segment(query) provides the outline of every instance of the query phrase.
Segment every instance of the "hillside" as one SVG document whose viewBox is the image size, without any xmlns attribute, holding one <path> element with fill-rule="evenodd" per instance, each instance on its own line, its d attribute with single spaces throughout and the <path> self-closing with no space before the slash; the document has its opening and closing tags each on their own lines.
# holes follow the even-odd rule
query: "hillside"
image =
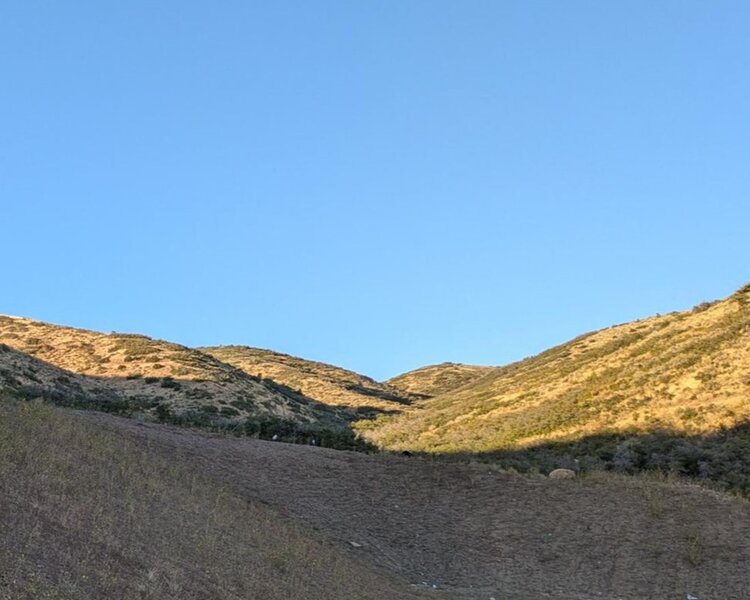
<svg viewBox="0 0 750 600">
<path fill-rule="evenodd" d="M 158 456 L 138 441 L 109 432 L 70 413 L 35 403 L 17 403 L 0 393 L 0 600 L 96 600 L 107 598 L 126 600 L 241 600 L 251 598 L 315 600 L 354 599 L 417 599 L 419 595 L 406 581 L 367 564 L 303 524 L 296 522 L 261 501 L 236 493 L 196 471 L 190 471 L 172 456 Z M 216 472 L 217 461 L 207 470 Z"/>
<path fill-rule="evenodd" d="M 269 351 L 240 347 L 194 349 L 137 335 L 107 334 L 0 316 L 0 600 L 98 598 L 148 599 L 333 598 L 568 600 L 682 597 L 744 599 L 750 583 L 750 504 L 744 499 L 695 486 L 671 475 L 685 476 L 750 496 L 750 284 L 725 300 L 590 333 L 518 363 L 496 368 L 447 364 L 424 367 L 383 385 L 346 370 Z M 363 435 L 384 448 L 438 456 L 354 453 L 314 447 L 323 434 L 355 444 L 349 424 L 358 414 L 376 417 L 355 423 Z M 544 475 L 561 465 L 583 472 L 572 480 L 557 480 Z M 232 436 L 171 425 L 198 425 L 252 436 Z M 303 446 L 253 439 L 279 436 Z M 632 478 L 619 475 L 661 470 Z M 36 397 L 68 408 L 45 406 Z"/>
<path fill-rule="evenodd" d="M 447 362 L 441 364 L 422 367 L 399 375 L 388 380 L 387 383 L 395 388 L 418 396 L 422 398 L 428 398 L 448 393 L 466 385 L 495 370 L 495 367 L 478 366 Z"/>
<path fill-rule="evenodd" d="M 37 374 L 24 384 L 28 395 L 33 395 L 35 386 L 46 389 L 57 388 L 61 397 L 66 391 L 66 379 L 73 383 L 77 393 L 87 394 L 101 409 L 108 407 L 98 401 L 107 397 L 117 399 L 118 406 L 129 407 L 130 411 L 172 420 L 179 419 L 199 424 L 203 422 L 242 423 L 249 419 L 274 419 L 301 424 L 322 424 L 335 427 L 345 427 L 346 416 L 270 380 L 261 380 L 202 352 L 179 345 L 138 335 L 113 333 L 109 334 L 48 324 L 21 318 L 2 316 L 0 320 L 0 343 L 14 349 L 17 353 L 0 356 L 0 360 L 13 361 L 18 364 L 4 366 L 8 375 L 18 374 L 20 363 L 30 362 L 20 372 L 28 374 L 36 369 Z M 49 371 L 51 365 L 66 372 Z M 19 353 L 34 359 L 28 362 Z"/>
<path fill-rule="evenodd" d="M 224 487 L 227 493 L 286 515 L 367 565 L 388 571 L 432 598 L 450 600 L 537 600 L 546 598 L 560 600 L 684 599 L 688 593 L 700 599 L 746 600 L 750 583 L 750 505 L 747 501 L 682 483 L 667 477 L 625 477 L 601 474 L 569 480 L 511 474 L 488 465 L 379 454 L 367 454 L 209 434 L 156 424 L 145 424 L 104 414 L 90 412 L 79 415 L 104 431 L 120 434 L 198 476 L 205 476 Z M 352 599 L 377 595 L 365 579 Z M 408 596 L 387 591 L 380 596 L 385 600 L 399 600 Z M 291 598 L 311 598 L 304 592 Z"/>
<path fill-rule="evenodd" d="M 701 304 L 692 310 L 648 318 L 584 335 L 536 356 L 493 371 L 470 384 L 427 401 L 401 415 L 361 424 L 370 439 L 387 448 L 438 453 L 490 453 L 554 443 L 563 444 L 605 435 L 636 436 L 654 432 L 694 437 L 737 428 L 750 419 L 750 284 L 723 301 Z"/>
<path fill-rule="evenodd" d="M 355 408 L 361 412 L 370 409 L 385 411 L 400 410 L 413 399 L 412 395 L 388 384 L 379 383 L 370 378 L 348 370 L 321 362 L 307 360 L 269 350 L 239 346 L 199 347 L 202 352 L 210 355 L 223 362 L 234 366 L 249 374 L 264 379 L 270 379 L 300 392 L 306 396 L 324 404 Z"/>
</svg>

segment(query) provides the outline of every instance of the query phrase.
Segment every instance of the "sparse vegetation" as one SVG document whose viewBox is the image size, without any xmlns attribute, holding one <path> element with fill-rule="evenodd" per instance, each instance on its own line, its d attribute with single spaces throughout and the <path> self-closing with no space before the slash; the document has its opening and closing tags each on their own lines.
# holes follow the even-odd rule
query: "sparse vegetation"
<svg viewBox="0 0 750 600">
<path fill-rule="evenodd" d="M 492 371 L 493 367 L 488 367 L 450 363 L 442 363 L 442 364 L 423 367 L 400 375 L 389 380 L 390 385 L 405 392 L 413 394 L 422 399 L 433 397 L 448 393 L 473 382 Z"/>
<path fill-rule="evenodd" d="M 354 417 L 345 410 L 332 409 L 270 379 L 263 381 L 200 351 L 140 335 L 114 333 L 110 335 L 19 319 L 0 317 L 0 343 L 5 339 L 18 353 L 12 357 L 13 366 L 8 369 L 8 381 L 27 398 L 40 397 L 61 405 L 95 409 L 147 419 L 178 419 L 183 414 L 185 422 L 204 423 L 206 415 L 212 418 L 211 426 L 226 426 L 228 420 L 240 425 L 248 418 L 263 418 L 297 421 L 301 424 L 315 422 L 324 428 L 347 429 L 347 421 Z M 27 371 L 27 366 L 36 359 L 34 364 L 59 367 L 55 377 L 75 377 L 75 383 L 58 383 Z M 168 416 L 162 408 L 158 415 L 155 408 L 162 403 L 163 395 L 168 398 Z M 196 400 L 201 406 L 212 405 L 213 409 L 196 410 Z M 220 410 L 231 402 L 236 402 L 230 408 Z M 20 380 L 16 375 L 21 372 L 26 373 Z"/>
<path fill-rule="evenodd" d="M 205 347 L 201 350 L 217 359 L 241 369 L 246 375 L 258 380 L 290 397 L 308 397 L 322 404 L 352 408 L 369 407 L 374 410 L 399 410 L 419 397 L 387 383 L 379 383 L 365 376 L 328 364 L 303 359 L 267 350 L 242 346 Z"/>
<path fill-rule="evenodd" d="M 356 426 L 374 442 L 384 448 L 444 454 L 488 454 L 532 448 L 557 441 L 568 444 L 601 434 L 636 437 L 668 431 L 679 437 L 708 435 L 723 428 L 735 428 L 750 419 L 750 405 L 743 373 L 750 367 L 747 342 L 750 331 L 750 311 L 737 300 L 745 294 L 741 291 L 726 300 L 701 306 L 697 310 L 638 321 L 585 335 L 536 356 L 490 372 L 459 389 L 420 403 L 415 409 L 379 419 L 377 424 L 363 422 Z"/>
<path fill-rule="evenodd" d="M 0 401 L 0 524 L 0 600 L 40 599 L 59 600 L 92 600 L 101 598 L 170 600 L 267 598 L 288 599 L 412 598 L 405 585 L 370 571 L 268 508 L 240 498 L 220 486 L 148 453 L 115 434 L 105 433 L 39 403 L 17 403 L 6 398 Z"/>
<path fill-rule="evenodd" d="M 521 472 L 542 472 L 557 467 L 629 473 L 655 471 L 694 478 L 725 489 L 748 493 L 748 466 L 740 457 L 749 440 L 743 424 L 750 421 L 750 406 L 747 402 L 748 379 L 742 369 L 750 364 L 745 341 L 750 332 L 750 314 L 744 302 L 749 285 L 724 301 L 699 304 L 690 311 L 652 318 L 589 333 L 526 360 L 500 368 L 476 367 L 447 363 L 417 370 L 399 377 L 386 386 L 346 370 L 269 351 L 232 346 L 199 351 L 137 335 L 106 335 L 14 319 L 0 320 L 0 339 L 61 365 L 79 368 L 76 380 L 48 382 L 40 368 L 4 369 L 5 383 L 27 398 L 40 397 L 61 405 L 97 409 L 141 418 L 259 437 L 368 450 L 375 444 L 386 449 L 495 460 Z M 97 387 L 82 375 L 93 361 L 111 377 L 97 377 Z M 366 444 L 346 424 L 359 417 L 355 430 L 368 439 Z"/>
<path fill-rule="evenodd" d="M 686 536 L 685 543 L 685 558 L 692 566 L 696 567 L 702 564 L 704 560 L 705 545 L 700 535 L 701 534 L 693 533 Z"/>
</svg>

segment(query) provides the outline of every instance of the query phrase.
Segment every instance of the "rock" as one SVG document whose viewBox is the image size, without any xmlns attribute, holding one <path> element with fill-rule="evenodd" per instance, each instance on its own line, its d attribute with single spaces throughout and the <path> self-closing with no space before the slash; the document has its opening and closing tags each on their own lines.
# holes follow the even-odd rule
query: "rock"
<svg viewBox="0 0 750 600">
<path fill-rule="evenodd" d="M 549 475 L 549 478 L 554 479 L 573 479 L 576 477 L 576 473 L 572 470 L 563 468 L 553 470 Z"/>
<path fill-rule="evenodd" d="M 359 543 L 354 541 L 349 541 L 350 545 L 355 548 L 359 548 L 362 547 L 362 544 Z"/>
</svg>

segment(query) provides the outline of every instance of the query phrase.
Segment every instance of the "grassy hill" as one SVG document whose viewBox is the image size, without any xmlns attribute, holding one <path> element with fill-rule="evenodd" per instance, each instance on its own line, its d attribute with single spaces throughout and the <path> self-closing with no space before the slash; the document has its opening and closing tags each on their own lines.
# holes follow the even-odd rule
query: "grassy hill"
<svg viewBox="0 0 750 600">
<path fill-rule="evenodd" d="M 573 456 L 580 450 L 569 444 L 598 436 L 610 436 L 619 444 L 625 438 L 657 433 L 666 435 L 699 437 L 722 431 L 734 431 L 750 419 L 750 284 L 723 301 L 702 304 L 689 311 L 653 317 L 587 334 L 535 356 L 490 372 L 474 382 L 424 402 L 402 415 L 361 424 L 369 438 L 385 448 L 440 453 L 495 453 L 552 444 L 567 445 Z"/>
<path fill-rule="evenodd" d="M 412 394 L 389 384 L 379 383 L 370 378 L 348 370 L 321 362 L 307 360 L 272 351 L 244 346 L 220 346 L 199 348 L 203 352 L 210 355 L 223 362 L 234 366 L 249 374 L 265 379 L 269 379 L 299 391 L 306 396 L 324 404 L 337 406 L 352 407 L 362 411 L 371 408 L 382 411 L 400 410 L 413 399 Z"/>
<path fill-rule="evenodd" d="M 194 349 L 137 335 L 104 334 L 7 317 L 0 318 L 0 600 L 116 598 L 130 599 L 351 598 L 558 598 L 562 599 L 708 597 L 743 598 L 748 586 L 748 501 L 654 474 L 629 478 L 600 473 L 567 480 L 513 474 L 513 469 L 543 473 L 561 465 L 581 471 L 613 470 L 624 473 L 657 470 L 691 477 L 750 495 L 750 284 L 724 300 L 587 334 L 520 362 L 497 368 L 444 364 L 416 370 L 383 385 L 349 371 L 264 350 L 239 347 Z M 347 432 L 351 418 L 378 413 L 378 418 L 357 422 L 358 429 L 378 446 L 462 460 L 334 451 L 182 429 L 164 423 L 195 424 L 257 435 L 279 431 L 285 440 L 323 430 Z M 95 412 L 71 411 L 19 400 L 35 399 L 133 416 L 136 420 Z M 259 431 L 259 421 L 278 428 Z"/>
<path fill-rule="evenodd" d="M 197 350 L 140 335 L 113 333 L 109 334 L 48 324 L 21 318 L 0 317 L 0 343 L 13 351 L 0 353 L 0 374 L 4 374 L 5 387 L 22 391 L 26 397 L 40 396 L 64 403 L 138 415 L 142 418 L 201 425 L 242 426 L 276 422 L 286 426 L 319 427 L 344 430 L 354 414 L 318 403 L 305 395 L 268 379 L 261 379 Z"/>
<path fill-rule="evenodd" d="M 43 397 L 64 405 L 103 409 L 149 420 L 228 429 L 248 434 L 351 448 L 360 444 L 350 425 L 353 420 L 360 436 L 385 449 L 447 455 L 479 455 L 524 470 L 548 470 L 557 466 L 613 469 L 630 472 L 652 468 L 720 481 L 728 487 L 750 493 L 750 460 L 744 460 L 750 437 L 750 284 L 727 299 L 586 334 L 540 354 L 504 367 L 481 367 L 449 363 L 417 369 L 382 384 L 351 371 L 266 350 L 237 346 L 194 349 L 138 335 L 107 334 L 0 316 L 0 376 L 0 385 L 31 397 Z"/>
<path fill-rule="evenodd" d="M 413 394 L 423 399 L 448 393 L 466 385 L 494 371 L 495 367 L 478 366 L 447 362 L 441 364 L 422 367 L 394 377 L 387 381 L 389 385 L 404 392 Z"/>
<path fill-rule="evenodd" d="M 43 404 L 16 402 L 6 396 L 0 398 L 0 600 L 80 600 L 108 598 L 127 600 L 239 600 L 249 598 L 325 600 L 348 599 L 417 598 L 404 582 L 349 557 L 317 533 L 287 518 L 260 502 L 245 498 L 176 463 L 173 457 L 157 457 L 141 445 Z"/>
</svg>

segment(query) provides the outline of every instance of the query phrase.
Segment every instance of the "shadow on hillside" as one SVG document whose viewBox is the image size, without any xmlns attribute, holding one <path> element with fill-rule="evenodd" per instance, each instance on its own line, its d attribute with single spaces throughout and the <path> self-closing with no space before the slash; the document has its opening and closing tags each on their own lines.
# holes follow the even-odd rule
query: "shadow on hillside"
<svg viewBox="0 0 750 600">
<path fill-rule="evenodd" d="M 242 375 L 276 393 L 280 404 L 287 416 L 275 416 L 266 412 L 269 399 L 238 395 L 223 397 L 208 388 L 223 383 L 218 381 L 136 376 L 118 377 L 87 376 L 74 374 L 28 354 L 0 343 L 0 391 L 10 392 L 15 398 L 24 400 L 39 399 L 63 407 L 104 412 L 146 420 L 268 439 L 298 443 L 306 443 L 336 448 L 375 451 L 374 446 L 359 438 L 351 426 L 352 422 L 385 414 L 394 414 L 400 412 L 372 406 L 334 406 L 320 402 L 282 384 L 248 375 Z M 254 411 L 261 414 L 243 416 Z"/>
<path fill-rule="evenodd" d="M 567 468 L 578 472 L 607 471 L 628 474 L 655 472 L 689 478 L 723 490 L 750 496 L 750 420 L 729 428 L 723 428 L 710 434 L 684 434 L 679 432 L 658 430 L 650 432 L 629 432 L 594 435 L 572 441 L 548 442 L 522 449 L 513 449 L 480 453 L 449 453 L 436 455 L 445 459 L 489 462 L 505 468 L 527 473 L 547 473 L 556 468 Z"/>
<path fill-rule="evenodd" d="M 388 401 L 407 406 L 412 404 L 413 400 L 412 399 L 382 390 L 378 390 L 357 384 L 349 384 L 345 386 L 347 390 L 355 392 L 362 395 L 371 397 L 386 401 Z M 412 395 L 417 399 L 422 399 L 420 395 Z M 399 412 L 397 411 L 385 411 L 388 412 Z"/>
</svg>

